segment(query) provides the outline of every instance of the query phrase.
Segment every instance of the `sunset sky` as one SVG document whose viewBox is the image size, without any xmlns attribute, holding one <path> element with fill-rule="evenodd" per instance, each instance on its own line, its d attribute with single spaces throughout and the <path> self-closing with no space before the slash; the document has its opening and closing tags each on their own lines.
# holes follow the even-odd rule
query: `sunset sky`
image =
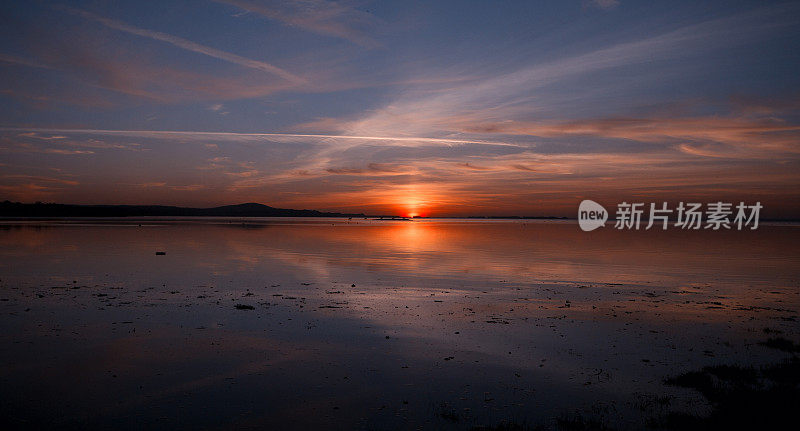
<svg viewBox="0 0 800 431">
<path fill-rule="evenodd" d="M 4 2 L 0 8 L 0 200 L 95 204 L 160 204 L 205 207 L 254 201 L 277 207 L 405 215 L 574 215 L 582 198 L 601 202 L 762 201 L 765 216 L 800 218 L 800 2 L 575 0 L 543 1 L 259 1 L 255 0 Z"/>
</svg>

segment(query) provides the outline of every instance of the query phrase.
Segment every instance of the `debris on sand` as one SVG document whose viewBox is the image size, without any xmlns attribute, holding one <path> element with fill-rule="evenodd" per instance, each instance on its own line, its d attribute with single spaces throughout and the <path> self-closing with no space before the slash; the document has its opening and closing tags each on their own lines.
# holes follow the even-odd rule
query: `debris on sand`
<svg viewBox="0 0 800 431">
<path fill-rule="evenodd" d="M 495 324 L 495 323 L 500 324 L 509 324 L 511 323 L 507 320 L 499 318 L 493 317 L 491 317 L 491 320 L 487 320 L 486 323 L 490 323 Z"/>
<path fill-rule="evenodd" d="M 159 256 L 166 255 L 166 252 L 164 251 L 157 251 L 156 250 L 155 255 Z"/>
<path fill-rule="evenodd" d="M 256 308 L 250 305 L 240 304 L 236 304 L 235 307 L 235 309 L 240 310 L 253 310 Z"/>
</svg>

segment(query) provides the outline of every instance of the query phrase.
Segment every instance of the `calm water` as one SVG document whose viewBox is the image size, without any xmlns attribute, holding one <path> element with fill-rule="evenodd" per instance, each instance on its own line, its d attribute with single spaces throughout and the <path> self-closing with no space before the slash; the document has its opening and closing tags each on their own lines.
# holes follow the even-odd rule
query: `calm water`
<svg viewBox="0 0 800 431">
<path fill-rule="evenodd" d="M 671 408 L 701 413 L 708 407 L 695 392 L 663 385 L 663 378 L 711 364 L 768 364 L 784 356 L 757 343 L 776 330 L 792 340 L 800 336 L 800 226 L 767 224 L 756 231 L 618 231 L 608 228 L 584 234 L 573 222 L 423 220 L 403 222 L 328 219 L 168 220 L 136 221 L 2 222 L 0 235 L 0 412 L 13 427 L 34 428 L 44 424 L 66 427 L 160 428 L 399 429 L 466 429 L 509 422 L 550 427 L 556 417 L 594 416 L 615 427 L 637 429 L 661 411 L 656 399 L 670 396 Z"/>
</svg>

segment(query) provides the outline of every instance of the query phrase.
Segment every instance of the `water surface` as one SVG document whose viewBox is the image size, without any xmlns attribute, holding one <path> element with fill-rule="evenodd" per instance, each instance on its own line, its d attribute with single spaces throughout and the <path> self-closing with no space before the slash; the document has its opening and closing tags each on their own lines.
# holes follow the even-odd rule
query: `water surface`
<svg viewBox="0 0 800 431">
<path fill-rule="evenodd" d="M 7 221 L 0 224 L 0 411 L 17 428 L 47 424 L 70 428 L 96 427 L 217 428 L 246 427 L 361 429 L 466 429 L 503 423 L 553 426 L 556 417 L 594 416 L 615 427 L 638 429 L 660 411 L 654 400 L 670 397 L 670 408 L 701 413 L 708 408 L 695 392 L 663 385 L 663 378 L 714 363 L 765 364 L 780 360 L 782 353 L 757 344 L 770 332 L 796 339 L 800 331 L 796 317 L 800 307 L 800 226 L 764 225 L 755 231 L 617 231 L 609 227 L 585 234 L 569 221 L 436 220 L 392 221 L 329 219 L 292 219 L 98 220 Z"/>
</svg>

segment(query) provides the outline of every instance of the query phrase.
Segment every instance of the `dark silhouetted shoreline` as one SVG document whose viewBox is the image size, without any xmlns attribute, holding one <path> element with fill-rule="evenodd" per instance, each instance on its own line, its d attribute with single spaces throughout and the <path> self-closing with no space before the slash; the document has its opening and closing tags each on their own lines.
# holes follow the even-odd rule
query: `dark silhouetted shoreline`
<svg viewBox="0 0 800 431">
<path fill-rule="evenodd" d="M 208 208 L 194 208 L 170 206 L 146 205 L 80 205 L 45 203 L 28 204 L 6 201 L 0 203 L 0 217 L 143 217 L 147 216 L 186 217 L 365 217 L 365 214 L 351 214 L 332 212 L 324 212 L 313 210 L 282 209 L 256 203 L 249 203 Z"/>
</svg>

